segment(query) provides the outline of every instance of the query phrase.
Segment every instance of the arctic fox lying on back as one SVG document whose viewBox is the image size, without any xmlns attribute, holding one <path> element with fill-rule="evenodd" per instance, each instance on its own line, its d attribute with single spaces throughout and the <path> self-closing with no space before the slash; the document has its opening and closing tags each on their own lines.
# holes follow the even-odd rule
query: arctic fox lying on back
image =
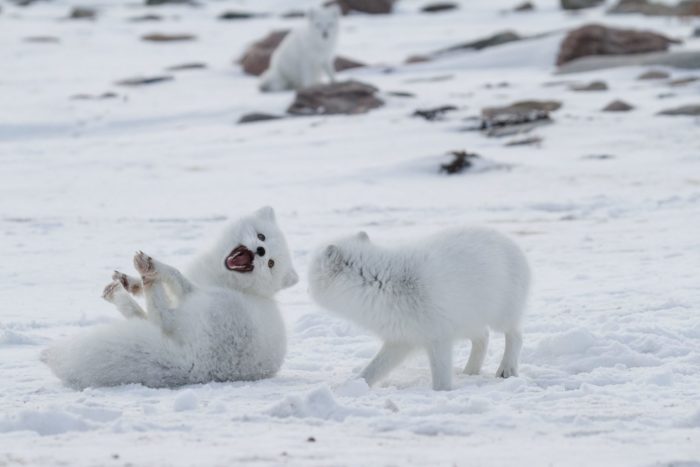
<svg viewBox="0 0 700 467">
<path fill-rule="evenodd" d="M 326 73 L 331 81 L 335 81 L 334 60 L 335 50 L 337 41 L 340 11 L 336 4 L 318 9 L 313 9 L 308 12 L 308 22 L 304 27 L 291 31 L 283 40 L 272 55 L 270 65 L 261 77 L 260 90 L 264 92 L 274 92 L 286 90 L 296 90 L 321 83 L 322 72 Z"/>
<path fill-rule="evenodd" d="M 152 387 L 164 387 L 212 381 L 255 380 L 272 376 L 279 370 L 286 352 L 286 341 L 284 324 L 273 297 L 277 291 L 295 284 L 297 280 L 285 239 L 277 225 L 272 208 L 264 208 L 232 224 L 217 243 L 195 261 L 187 278 L 176 269 L 139 252 L 133 261 L 142 279 L 136 279 L 115 271 L 114 280 L 105 289 L 104 298 L 114 304 L 127 319 L 89 331 L 82 335 L 53 345 L 42 353 L 42 360 L 47 363 L 56 375 L 68 385 L 80 389 L 91 386 L 112 386 L 137 382 Z M 144 294 L 147 307 L 147 314 L 130 294 Z"/>
<path fill-rule="evenodd" d="M 489 337 L 489 328 L 506 333 L 505 352 L 496 376 L 507 377 L 517 375 L 518 359 L 522 343 L 521 319 L 528 293 L 530 278 L 529 266 L 520 248 L 508 238 L 492 230 L 483 228 L 464 228 L 444 231 L 413 244 L 395 247 L 381 247 L 371 243 L 365 232 L 338 241 L 318 251 L 312 260 L 309 275 L 310 294 L 319 304 L 377 334 L 384 342 L 382 348 L 361 374 L 370 386 L 389 373 L 415 348 L 422 347 L 428 352 L 434 390 L 449 390 L 452 385 L 452 351 L 454 340 L 472 339 L 472 350 L 464 372 L 468 374 L 479 374 L 484 360 Z"/>
</svg>

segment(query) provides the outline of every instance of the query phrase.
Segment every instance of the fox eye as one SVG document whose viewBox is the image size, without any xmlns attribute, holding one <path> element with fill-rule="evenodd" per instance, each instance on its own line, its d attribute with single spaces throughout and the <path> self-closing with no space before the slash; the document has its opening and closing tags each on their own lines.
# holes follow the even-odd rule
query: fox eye
<svg viewBox="0 0 700 467">
<path fill-rule="evenodd" d="M 258 239 L 262 241 L 265 241 L 266 239 L 265 235 L 260 233 L 258 233 L 257 236 Z"/>
<path fill-rule="evenodd" d="M 268 264 L 269 268 L 273 268 L 275 264 L 275 261 L 272 259 L 271 258 L 268 262 Z"/>
</svg>

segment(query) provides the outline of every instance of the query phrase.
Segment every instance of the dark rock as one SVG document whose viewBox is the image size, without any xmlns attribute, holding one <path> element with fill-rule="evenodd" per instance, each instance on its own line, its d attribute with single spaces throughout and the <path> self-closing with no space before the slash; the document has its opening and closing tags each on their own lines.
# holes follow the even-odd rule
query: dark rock
<svg viewBox="0 0 700 467">
<path fill-rule="evenodd" d="M 626 112 L 635 108 L 631 105 L 621 100 L 614 100 L 605 106 L 601 111 L 610 112 Z"/>
<path fill-rule="evenodd" d="M 524 39 L 522 37 L 513 31 L 503 31 L 488 37 L 449 47 L 436 52 L 438 53 L 442 53 L 466 50 L 481 50 L 490 47 L 496 46 Z"/>
<path fill-rule="evenodd" d="M 207 67 L 206 63 L 196 62 L 192 62 L 190 63 L 186 63 L 170 66 L 165 69 L 168 71 L 184 71 L 191 70 L 206 69 Z"/>
<path fill-rule="evenodd" d="M 61 40 L 57 37 L 53 36 L 28 36 L 30 37 L 26 37 L 22 40 L 25 42 L 32 43 L 59 43 L 60 41 Z"/>
<path fill-rule="evenodd" d="M 262 15 L 254 13 L 241 11 L 225 11 L 218 16 L 218 19 L 223 20 L 234 20 L 249 19 L 262 16 Z"/>
<path fill-rule="evenodd" d="M 487 107 L 481 110 L 481 121 L 479 127 L 488 136 L 499 137 L 528 132 L 541 125 L 551 123 L 550 112 L 557 110 L 561 107 L 561 102 L 557 101 L 539 101 L 531 100 L 529 101 L 520 101 L 508 106 L 498 107 Z"/>
<path fill-rule="evenodd" d="M 604 3 L 604 0 L 560 0 L 560 5 L 562 9 L 567 10 L 579 10 L 594 7 Z"/>
<path fill-rule="evenodd" d="M 151 14 L 145 14 L 147 15 L 134 16 L 129 18 L 129 21 L 134 22 L 148 22 L 161 21 L 164 19 L 161 15 Z"/>
<path fill-rule="evenodd" d="M 694 104 L 690 105 L 686 105 L 670 109 L 662 110 L 664 111 L 659 112 L 659 115 L 674 116 L 700 116 L 700 104 Z"/>
<path fill-rule="evenodd" d="M 664 71 L 660 70 L 650 70 L 643 73 L 636 78 L 639 80 L 649 80 L 666 79 L 670 77 L 670 74 Z"/>
<path fill-rule="evenodd" d="M 86 94 L 78 94 L 71 96 L 71 99 L 76 100 L 98 100 L 111 99 L 119 97 L 118 94 L 111 92 L 106 92 L 98 95 Z"/>
<path fill-rule="evenodd" d="M 250 45 L 238 62 L 242 66 L 245 73 L 256 76 L 261 75 L 269 66 L 272 54 L 289 32 L 289 30 L 279 30 L 273 31 L 263 38 Z M 338 71 L 361 67 L 366 65 L 360 62 L 345 57 L 337 56 L 334 61 L 334 68 Z"/>
<path fill-rule="evenodd" d="M 385 93 L 390 96 L 404 98 L 412 98 L 416 97 L 415 94 L 409 92 L 403 91 L 389 91 Z"/>
<path fill-rule="evenodd" d="M 674 51 L 645 53 L 626 55 L 603 55 L 583 57 L 567 63 L 559 67 L 556 74 L 566 74 L 592 71 L 618 67 L 633 66 L 662 66 L 683 69 L 700 69 L 700 51 L 688 50 L 686 51 Z"/>
<path fill-rule="evenodd" d="M 516 146 L 520 146 L 539 145 L 542 141 L 542 137 L 537 136 L 524 137 L 526 138 L 511 140 L 504 145 L 510 147 Z"/>
<path fill-rule="evenodd" d="M 679 43 L 677 41 L 653 32 L 614 28 L 593 24 L 578 28 L 568 33 L 561 45 L 556 64 L 560 65 L 581 57 L 601 55 L 619 55 L 634 54 L 667 50 L 670 44 Z"/>
<path fill-rule="evenodd" d="M 289 19 L 296 18 L 302 18 L 306 16 L 306 13 L 302 10 L 291 10 L 281 14 L 282 19 L 283 18 Z"/>
<path fill-rule="evenodd" d="M 609 89 L 606 83 L 602 81 L 595 81 L 582 85 L 573 85 L 570 89 L 574 91 L 605 91 Z"/>
<path fill-rule="evenodd" d="M 700 81 L 700 78 L 692 76 L 691 77 L 681 78 L 673 80 L 669 82 L 669 85 L 674 87 L 681 86 L 682 86 L 699 81 Z"/>
<path fill-rule="evenodd" d="M 443 118 L 445 114 L 451 111 L 457 110 L 457 107 L 451 105 L 442 106 L 428 109 L 419 109 L 413 112 L 413 117 L 421 117 L 428 121 L 432 121 L 439 120 Z"/>
<path fill-rule="evenodd" d="M 439 2 L 426 5 L 421 8 L 421 11 L 427 13 L 431 13 L 447 11 L 454 10 L 458 8 L 457 4 L 450 2 Z"/>
<path fill-rule="evenodd" d="M 322 115 L 345 114 L 356 114 L 365 113 L 384 104 L 382 100 L 375 96 L 377 88 L 367 84 L 351 80 L 352 81 L 338 82 L 312 86 L 298 91 L 294 101 L 287 111 L 293 115 Z"/>
<path fill-rule="evenodd" d="M 257 122 L 273 120 L 284 118 L 282 116 L 263 113 L 255 112 L 243 115 L 238 121 L 239 124 L 243 124 Z"/>
<path fill-rule="evenodd" d="M 441 164 L 440 168 L 440 172 L 444 172 L 451 175 L 459 173 L 472 166 L 472 159 L 479 158 L 478 154 L 472 153 L 468 153 L 465 151 L 453 151 L 449 153 L 453 156 L 453 160 L 445 164 Z"/>
<path fill-rule="evenodd" d="M 614 155 L 606 154 L 592 154 L 588 155 L 582 156 L 582 159 L 595 160 L 608 160 L 613 159 L 616 157 Z"/>
<path fill-rule="evenodd" d="M 174 76 L 164 75 L 159 76 L 145 77 L 135 77 L 122 80 L 116 82 L 117 85 L 126 86 L 133 86 L 131 87 L 140 86 L 154 84 L 174 80 Z"/>
<path fill-rule="evenodd" d="M 329 4 L 334 3 L 340 6 L 342 13 L 346 14 L 353 11 L 358 12 L 372 14 L 386 14 L 392 12 L 395 0 L 337 0 L 326 3 Z"/>
<path fill-rule="evenodd" d="M 147 6 L 173 5 L 196 5 L 195 1 L 189 0 L 145 0 L 144 4 Z"/>
<path fill-rule="evenodd" d="M 97 18 L 97 11 L 93 8 L 75 6 L 70 12 L 67 19 L 84 19 L 93 20 Z"/>
<path fill-rule="evenodd" d="M 700 38 L 700 26 L 696 26 L 692 33 L 692 37 L 698 38 L 699 36 Z"/>
<path fill-rule="evenodd" d="M 195 40 L 196 36 L 189 34 L 177 34 L 155 33 L 142 35 L 141 39 L 145 41 L 158 42 L 173 42 L 188 41 Z"/>
<path fill-rule="evenodd" d="M 518 12 L 526 12 L 535 10 L 535 5 L 528 1 L 526 1 L 518 5 L 513 8 L 513 11 Z"/>
<path fill-rule="evenodd" d="M 407 58 L 406 59 L 404 63 L 408 64 L 423 63 L 428 62 L 432 60 L 429 55 L 412 55 Z"/>
<path fill-rule="evenodd" d="M 645 0 L 620 0 L 617 4 L 610 9 L 607 13 L 616 14 L 641 14 L 649 16 L 700 16 L 700 0 L 687 0 L 681 1 L 674 5 L 672 5 Z"/>
<path fill-rule="evenodd" d="M 367 65 L 365 64 L 345 57 L 337 56 L 334 61 L 334 69 L 339 72 L 350 69 L 365 67 Z"/>
</svg>

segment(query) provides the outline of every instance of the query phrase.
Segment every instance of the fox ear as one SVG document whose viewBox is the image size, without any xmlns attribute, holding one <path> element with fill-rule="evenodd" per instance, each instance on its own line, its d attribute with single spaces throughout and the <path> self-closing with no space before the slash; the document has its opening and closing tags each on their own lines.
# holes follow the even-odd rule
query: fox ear
<svg viewBox="0 0 700 467">
<path fill-rule="evenodd" d="M 285 288 L 291 287 L 297 283 L 299 279 L 298 275 L 294 270 L 290 270 L 285 276 L 283 280 L 282 287 Z"/>
<path fill-rule="evenodd" d="M 259 209 L 255 212 L 255 215 L 259 218 L 267 220 L 273 222 L 275 222 L 275 215 L 274 210 L 271 206 L 266 206 Z"/>
<path fill-rule="evenodd" d="M 359 231 L 357 235 L 358 239 L 362 240 L 360 241 L 364 241 L 368 242 L 370 240 L 368 234 L 364 231 Z"/>
</svg>

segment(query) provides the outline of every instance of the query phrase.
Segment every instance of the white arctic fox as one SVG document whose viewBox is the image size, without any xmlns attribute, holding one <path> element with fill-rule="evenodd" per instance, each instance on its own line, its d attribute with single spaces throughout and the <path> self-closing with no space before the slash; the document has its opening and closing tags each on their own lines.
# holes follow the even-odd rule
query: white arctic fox
<svg viewBox="0 0 700 467">
<path fill-rule="evenodd" d="M 299 278 L 293 268 L 285 238 L 277 225 L 272 208 L 266 207 L 232 224 L 216 244 L 193 263 L 187 278 L 176 269 L 139 252 L 134 258 L 134 264 L 142 279 L 136 279 L 115 271 L 114 280 L 105 289 L 103 297 L 114 304 L 127 319 L 88 331 L 83 335 L 57 343 L 44 351 L 41 358 L 66 385 L 78 388 L 138 383 L 153 387 L 164 387 L 211 381 L 254 380 L 273 376 L 281 366 L 286 352 L 286 335 L 283 321 L 273 297 L 277 291 L 295 284 Z M 144 294 L 147 307 L 146 313 L 129 294 Z"/>
<path fill-rule="evenodd" d="M 518 358 L 522 343 L 520 324 L 529 289 L 530 275 L 527 260 L 518 246 L 502 234 L 486 228 L 465 228 L 444 231 L 413 244 L 385 248 L 372 244 L 365 232 L 338 241 L 319 250 L 312 260 L 309 275 L 310 294 L 319 304 L 377 334 L 384 342 L 382 348 L 360 375 L 370 386 L 385 376 L 415 348 L 422 347 L 428 352 L 434 390 L 449 390 L 452 383 L 452 354 L 453 342 L 460 339 L 471 339 L 472 349 L 464 373 L 479 374 L 483 363 L 489 338 L 489 328 L 506 333 L 505 352 L 496 376 L 507 377 L 517 375 Z"/>
<path fill-rule="evenodd" d="M 261 77 L 260 90 L 264 92 L 273 92 L 287 90 L 296 90 L 321 83 L 321 73 L 326 72 L 331 82 L 335 80 L 334 63 L 334 57 L 338 34 L 340 11 L 337 5 L 332 5 L 323 8 L 313 9 L 308 12 L 308 21 L 306 25 L 289 33 L 277 48 L 272 55 L 270 65 Z"/>
</svg>

